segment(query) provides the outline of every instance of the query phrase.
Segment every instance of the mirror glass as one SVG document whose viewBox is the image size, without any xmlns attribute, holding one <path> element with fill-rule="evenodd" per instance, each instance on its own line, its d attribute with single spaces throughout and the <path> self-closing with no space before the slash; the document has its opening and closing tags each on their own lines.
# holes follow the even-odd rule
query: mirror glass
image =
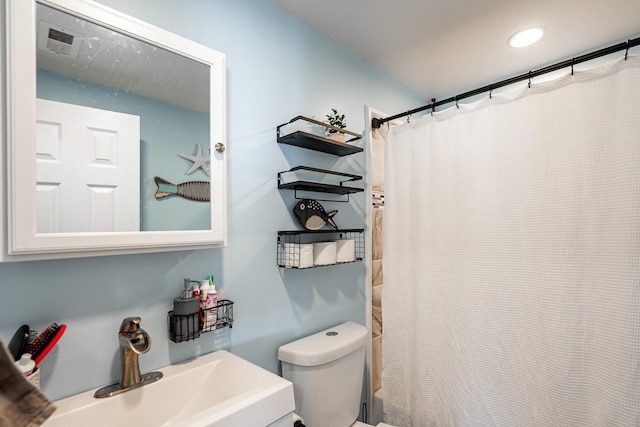
<svg viewBox="0 0 640 427">
<path fill-rule="evenodd" d="M 89 0 L 22 0 L 6 2 L 7 80 L 7 237 L 6 256 L 24 259 L 38 259 L 220 247 L 226 245 L 226 117 L 225 56 L 219 52 Z"/>
<path fill-rule="evenodd" d="M 194 181 L 209 182 L 209 151 L 210 131 L 209 88 L 210 70 L 208 65 L 45 5 L 36 4 L 36 57 L 37 183 L 37 233 L 203 230 L 211 229 L 209 201 L 196 201 L 174 195 L 157 198 L 156 176 L 175 185 Z M 209 186 L 201 183 L 197 192 Z"/>
</svg>

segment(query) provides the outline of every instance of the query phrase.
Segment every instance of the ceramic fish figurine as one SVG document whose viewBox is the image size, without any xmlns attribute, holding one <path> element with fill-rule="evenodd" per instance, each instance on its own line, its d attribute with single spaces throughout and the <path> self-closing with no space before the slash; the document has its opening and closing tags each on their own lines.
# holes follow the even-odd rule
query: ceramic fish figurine
<svg viewBox="0 0 640 427">
<path fill-rule="evenodd" d="M 296 204 L 293 210 L 295 216 L 302 226 L 307 229 L 313 231 L 318 230 L 328 224 L 334 228 L 338 228 L 332 217 L 339 211 L 335 210 L 327 213 L 317 200 L 304 199 Z"/>
<path fill-rule="evenodd" d="M 177 185 L 169 182 L 162 178 L 155 176 L 155 183 L 157 184 L 158 188 L 155 194 L 155 198 L 159 199 L 170 196 L 175 195 L 194 201 L 201 201 L 206 202 L 210 201 L 210 182 L 198 181 L 185 182 Z"/>
</svg>

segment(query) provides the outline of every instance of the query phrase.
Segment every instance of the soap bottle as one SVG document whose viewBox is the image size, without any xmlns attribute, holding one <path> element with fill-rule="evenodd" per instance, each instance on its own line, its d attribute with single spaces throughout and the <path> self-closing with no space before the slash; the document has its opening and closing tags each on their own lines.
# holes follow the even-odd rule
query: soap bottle
<svg viewBox="0 0 640 427">
<path fill-rule="evenodd" d="M 170 334 L 174 334 L 177 342 L 185 341 L 199 337 L 200 333 L 199 304 L 199 297 L 194 297 L 191 287 L 191 280 L 188 278 L 184 278 L 184 288 L 180 297 L 174 298 L 173 307 L 173 315 L 170 327 Z"/>
<path fill-rule="evenodd" d="M 27 381 L 40 390 L 40 369 L 36 366 L 35 362 L 32 358 L 32 355 L 28 353 L 24 353 L 19 360 L 15 362 L 15 365 L 25 377 Z"/>
<path fill-rule="evenodd" d="M 209 330 L 213 330 L 216 328 L 217 316 L 217 293 L 215 287 L 213 275 L 209 277 L 210 285 L 205 302 L 205 320 L 204 318 L 205 327 Z"/>
<path fill-rule="evenodd" d="M 206 299 L 208 294 L 210 290 L 210 282 L 207 278 L 206 280 L 201 280 L 200 285 L 200 296 L 199 294 L 200 302 L 200 310 L 203 311 L 206 307 Z"/>
<path fill-rule="evenodd" d="M 199 312 L 199 298 L 193 296 L 193 292 L 191 289 L 191 282 L 189 278 L 184 278 L 184 290 L 182 291 L 181 296 L 174 299 L 174 315 L 190 315 Z"/>
<path fill-rule="evenodd" d="M 18 368 L 23 375 L 27 376 L 33 372 L 35 368 L 35 363 L 33 359 L 32 360 L 32 355 L 28 353 L 23 353 L 19 360 L 15 362 L 16 367 Z"/>
</svg>

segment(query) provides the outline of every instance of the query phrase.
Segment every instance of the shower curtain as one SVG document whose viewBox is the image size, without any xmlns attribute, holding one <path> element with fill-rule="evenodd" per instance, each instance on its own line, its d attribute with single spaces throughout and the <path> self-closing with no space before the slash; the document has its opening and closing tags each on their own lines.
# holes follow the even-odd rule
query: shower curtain
<svg viewBox="0 0 640 427">
<path fill-rule="evenodd" d="M 390 129 L 386 141 L 382 376 L 385 422 L 398 426 L 640 426 L 640 58 L 630 56 L 605 66 L 489 98 L 470 105 L 462 105 Z"/>
</svg>

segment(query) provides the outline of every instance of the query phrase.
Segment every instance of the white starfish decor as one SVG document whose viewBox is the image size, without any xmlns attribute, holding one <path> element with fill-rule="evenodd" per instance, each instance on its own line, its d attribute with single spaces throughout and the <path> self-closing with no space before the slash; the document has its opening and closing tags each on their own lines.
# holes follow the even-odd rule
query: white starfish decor
<svg viewBox="0 0 640 427">
<path fill-rule="evenodd" d="M 183 154 L 179 154 L 183 158 L 189 160 L 193 162 L 192 167 L 185 173 L 188 175 L 192 174 L 195 171 L 200 168 L 205 172 L 207 176 L 210 176 L 210 172 L 206 164 L 210 162 L 210 158 L 208 156 L 204 156 L 202 152 L 202 148 L 201 144 L 197 144 L 197 151 L 195 156 Z"/>
</svg>

